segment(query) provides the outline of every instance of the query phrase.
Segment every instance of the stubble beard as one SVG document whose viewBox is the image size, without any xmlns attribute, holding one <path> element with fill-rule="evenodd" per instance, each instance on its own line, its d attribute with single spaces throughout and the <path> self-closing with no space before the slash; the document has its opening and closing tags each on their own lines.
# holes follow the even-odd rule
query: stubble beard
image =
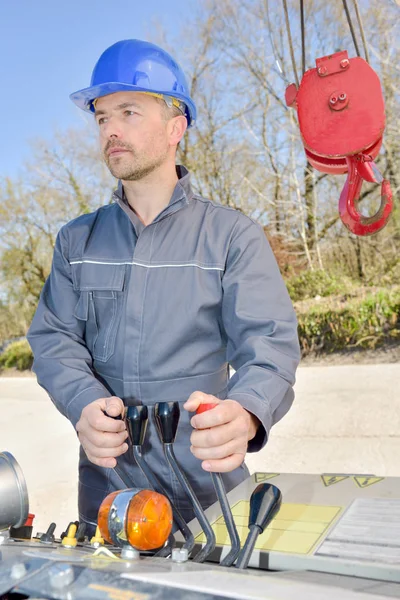
<svg viewBox="0 0 400 600">
<path fill-rule="evenodd" d="M 111 173 L 117 179 L 128 181 L 138 181 L 144 178 L 159 168 L 165 161 L 167 157 L 167 151 L 162 156 L 141 158 L 141 160 L 137 160 L 133 151 L 129 149 L 129 154 L 124 154 L 118 157 L 112 158 L 105 154 L 105 162 Z"/>
</svg>

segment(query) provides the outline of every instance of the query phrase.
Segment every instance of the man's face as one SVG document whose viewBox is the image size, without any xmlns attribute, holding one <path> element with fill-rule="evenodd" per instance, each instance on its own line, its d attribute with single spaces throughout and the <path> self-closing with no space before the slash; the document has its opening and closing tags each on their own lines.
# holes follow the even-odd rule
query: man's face
<svg viewBox="0 0 400 600">
<path fill-rule="evenodd" d="M 156 98 L 142 93 L 134 92 L 118 92 L 99 98 L 96 103 L 95 112 L 95 117 L 99 128 L 101 147 L 105 162 L 114 177 L 127 181 L 133 181 L 141 179 L 159 167 L 167 159 L 171 146 L 169 142 L 169 127 L 162 107 Z"/>
</svg>

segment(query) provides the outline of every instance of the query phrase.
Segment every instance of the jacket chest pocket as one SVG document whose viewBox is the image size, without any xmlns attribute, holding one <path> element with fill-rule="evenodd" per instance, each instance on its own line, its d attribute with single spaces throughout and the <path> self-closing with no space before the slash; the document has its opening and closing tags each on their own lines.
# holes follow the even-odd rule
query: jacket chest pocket
<svg viewBox="0 0 400 600">
<path fill-rule="evenodd" d="M 86 322 L 85 335 L 86 344 L 94 359 L 106 363 L 114 353 L 118 328 L 121 318 L 123 303 L 125 275 L 125 265 L 118 265 L 91 263 L 74 264 L 73 275 L 74 287 L 79 293 L 79 299 L 74 312 L 75 317 Z"/>
</svg>

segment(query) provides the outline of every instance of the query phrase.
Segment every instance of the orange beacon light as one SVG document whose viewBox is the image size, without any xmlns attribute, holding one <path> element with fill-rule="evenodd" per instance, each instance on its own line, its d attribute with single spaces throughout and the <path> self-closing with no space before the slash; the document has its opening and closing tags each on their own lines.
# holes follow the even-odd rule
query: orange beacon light
<svg viewBox="0 0 400 600">
<path fill-rule="evenodd" d="M 119 547 L 130 546 L 137 550 L 143 551 L 161 548 L 167 540 L 172 530 L 173 518 L 172 508 L 168 499 L 161 494 L 150 490 L 139 490 L 134 488 L 115 492 L 108 495 L 101 504 L 98 515 L 98 524 L 103 538 L 109 543 Z"/>
</svg>

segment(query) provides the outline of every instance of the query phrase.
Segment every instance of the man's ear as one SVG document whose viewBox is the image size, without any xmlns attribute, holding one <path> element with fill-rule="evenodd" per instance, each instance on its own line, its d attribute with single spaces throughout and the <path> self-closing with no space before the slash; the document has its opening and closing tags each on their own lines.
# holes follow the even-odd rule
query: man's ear
<svg viewBox="0 0 400 600">
<path fill-rule="evenodd" d="M 187 118 L 183 116 L 178 116 L 171 119 L 168 124 L 169 126 L 169 137 L 170 145 L 173 146 L 178 145 L 186 131 L 187 127 Z"/>
</svg>

